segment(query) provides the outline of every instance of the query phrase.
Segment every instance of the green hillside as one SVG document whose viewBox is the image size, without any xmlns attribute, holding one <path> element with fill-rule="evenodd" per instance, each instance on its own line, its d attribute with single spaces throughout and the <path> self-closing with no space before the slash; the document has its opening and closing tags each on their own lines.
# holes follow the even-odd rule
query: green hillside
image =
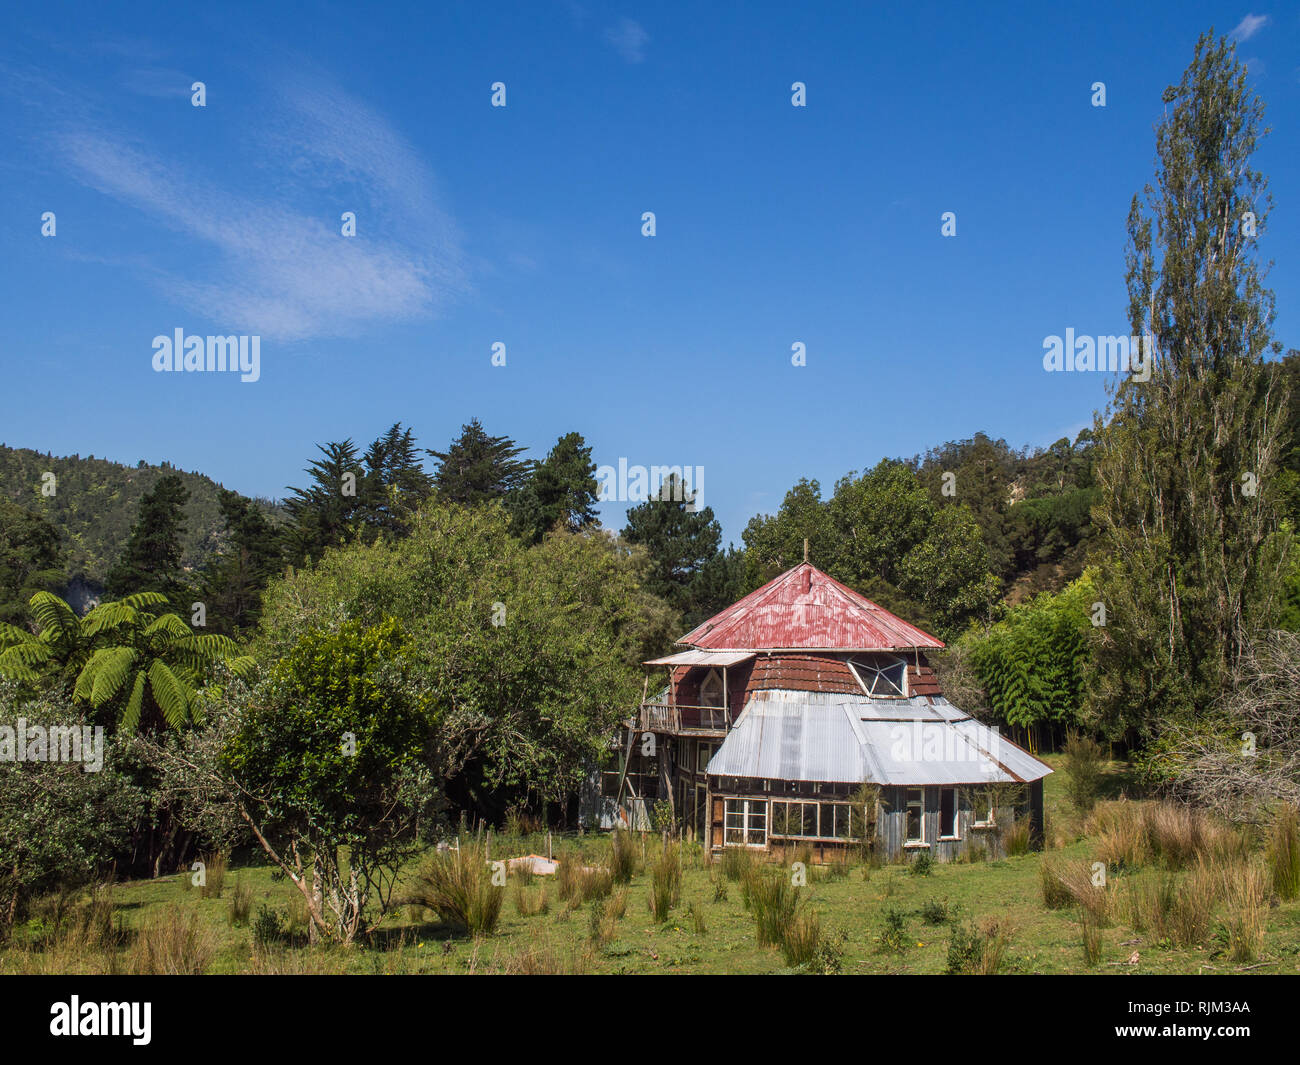
<svg viewBox="0 0 1300 1065">
<path fill-rule="evenodd" d="M 187 525 L 183 541 L 184 566 L 190 570 L 199 570 L 218 547 L 222 526 L 218 502 L 219 484 L 205 475 L 180 471 L 165 463 L 159 467 L 141 463 L 134 467 L 90 456 L 57 457 L 27 449 L 0 445 L 0 497 L 45 517 L 60 531 L 65 569 L 69 580 L 100 584 L 127 541 L 141 498 L 165 473 L 179 474 L 191 496 L 185 510 Z M 51 496 L 42 495 L 43 475 L 49 471 L 55 475 L 55 493 Z"/>
</svg>

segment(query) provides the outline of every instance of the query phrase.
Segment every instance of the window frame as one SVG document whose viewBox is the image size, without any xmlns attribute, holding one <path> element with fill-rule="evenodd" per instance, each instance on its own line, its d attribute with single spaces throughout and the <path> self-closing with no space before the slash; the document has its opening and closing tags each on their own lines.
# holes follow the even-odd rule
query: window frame
<svg viewBox="0 0 1300 1065">
<path fill-rule="evenodd" d="M 925 787 L 909 787 L 904 789 L 904 796 L 903 809 L 905 814 L 904 823 L 904 847 L 928 847 L 929 843 L 925 837 Z M 918 836 L 914 837 L 910 836 L 910 813 L 913 807 L 918 807 Z M 910 797 L 913 792 L 918 793 L 919 797 L 915 799 Z"/>
<path fill-rule="evenodd" d="M 971 788 L 971 827 L 978 829 L 989 829 L 997 827 L 996 805 L 992 788 Z M 980 820 L 977 814 L 979 802 L 981 798 L 988 804 L 988 816 L 986 820 Z"/>
<path fill-rule="evenodd" d="M 848 658 L 847 664 L 865 694 L 872 698 L 889 699 L 909 699 L 909 690 L 907 660 L 898 656 L 881 653 L 871 653 Z M 888 662 L 886 668 L 902 666 L 901 687 L 899 694 L 873 692 L 871 687 L 864 678 L 864 672 L 869 669 L 873 671 L 873 681 L 883 676 L 883 669 L 873 663 L 872 659 Z M 859 666 L 864 667 L 860 673 Z"/>
<path fill-rule="evenodd" d="M 699 692 L 700 706 L 715 709 L 725 709 L 726 687 L 718 667 L 711 667 L 700 683 Z M 718 703 L 711 703 L 706 700 L 705 688 L 716 681 Z"/>
<path fill-rule="evenodd" d="M 723 846 L 744 847 L 751 849 L 766 849 L 768 845 L 770 812 L 768 799 L 737 796 L 723 796 Z M 730 809 L 734 803 L 742 807 L 739 831 L 742 837 L 742 842 L 733 842 L 728 838 L 733 829 L 729 820 L 734 812 Z M 757 830 L 752 823 L 761 819 L 762 843 L 749 842 L 751 833 Z M 761 813 L 754 808 L 761 807 Z"/>
<path fill-rule="evenodd" d="M 939 795 L 938 812 L 939 818 L 938 835 L 939 841 L 958 841 L 962 838 L 960 830 L 960 813 L 959 790 L 956 786 L 939 786 Z M 952 807 L 951 825 L 944 825 L 944 799 L 945 793 L 951 795 Z M 945 827 L 949 827 L 953 830 L 949 833 L 944 832 Z"/>
<path fill-rule="evenodd" d="M 782 799 L 771 799 L 769 818 L 768 837 L 783 840 L 850 843 L 862 841 L 860 836 L 853 835 L 855 803 L 847 802 L 827 802 L 814 799 Z M 790 807 L 802 807 L 799 814 L 802 829 L 808 806 L 815 810 L 815 834 L 788 831 L 790 823 Z M 785 817 L 786 831 L 776 831 L 778 805 Z M 846 828 L 845 835 L 836 832 L 842 815 Z M 829 811 L 831 833 L 825 831 L 826 811 Z"/>
</svg>

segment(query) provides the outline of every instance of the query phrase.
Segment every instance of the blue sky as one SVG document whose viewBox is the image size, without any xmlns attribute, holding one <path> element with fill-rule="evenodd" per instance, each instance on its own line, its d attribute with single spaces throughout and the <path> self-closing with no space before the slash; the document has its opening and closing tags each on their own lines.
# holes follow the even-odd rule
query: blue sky
<svg viewBox="0 0 1300 1065">
<path fill-rule="evenodd" d="M 325 439 L 370 440 L 399 419 L 440 450 L 472 416 L 542 456 L 558 436 L 576 428 L 594 446 L 596 462 L 704 466 L 704 496 L 735 543 L 752 514 L 773 511 L 800 475 L 823 481 L 982 430 L 1019 446 L 1073 436 L 1104 402 L 1103 376 L 1043 372 L 1044 336 L 1127 333 L 1123 256 L 1128 200 L 1151 176 L 1161 89 L 1179 79 L 1201 30 L 1235 31 L 1274 130 L 1257 155 L 1276 202 L 1263 245 L 1278 300 L 1277 339 L 1297 347 L 1300 216 L 1300 12 L 1295 5 L 1253 8 L 1201 2 L 971 5 L 538 3 L 197 5 L 9 4 L 0 15 L 0 291 L 4 292 L 0 442 L 58 453 L 175 463 L 249 494 L 281 497 Z M 261 335 L 261 378 L 153 372 L 152 338 L 174 332 Z M 956 212 L 957 236 L 940 236 L 942 212 Z M 807 107 L 791 106 L 792 82 L 807 84 Z M 340 235 L 342 212 L 356 212 L 357 236 Z M 506 107 L 491 107 L 491 83 L 506 84 Z M 205 82 L 206 107 L 191 106 L 192 82 Z M 807 366 L 791 366 L 792 343 L 806 344 Z M 1106 83 L 1106 107 L 1091 106 L 1093 82 Z M 57 236 L 40 235 L 45 211 L 57 215 Z M 493 343 L 506 344 L 506 367 L 491 366 Z M 644 211 L 656 213 L 656 236 L 641 235 Z M 621 527 L 623 506 L 608 504 L 606 523 Z"/>
</svg>

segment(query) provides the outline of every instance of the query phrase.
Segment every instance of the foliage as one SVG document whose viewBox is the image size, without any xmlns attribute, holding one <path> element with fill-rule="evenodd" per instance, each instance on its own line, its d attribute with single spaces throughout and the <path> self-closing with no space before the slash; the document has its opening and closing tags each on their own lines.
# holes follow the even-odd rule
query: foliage
<svg viewBox="0 0 1300 1065">
<path fill-rule="evenodd" d="M 146 591 L 159 592 L 175 601 L 187 593 L 182 578 L 182 539 L 185 525 L 184 508 L 190 493 L 179 475 L 169 474 L 159 479 L 141 499 L 137 519 L 121 555 L 106 576 L 107 589 L 116 596 L 127 596 Z"/>
<path fill-rule="evenodd" d="M 144 806 L 144 795 L 121 768 L 118 748 L 105 742 L 103 768 L 89 772 L 83 762 L 0 759 L 0 913 L 0 939 L 34 894 L 56 888 L 68 889 L 88 882 L 126 848 L 131 830 Z M 54 692 L 26 700 L 12 682 L 0 681 L 0 725 L 15 737 L 19 717 L 47 729 L 61 726 L 82 728 L 92 724 L 87 716 Z"/>
<path fill-rule="evenodd" d="M 1066 790 L 1069 799 L 1080 812 L 1086 813 L 1091 810 L 1097 800 L 1105 770 L 1106 753 L 1101 745 L 1091 737 L 1076 733 L 1069 737 L 1064 748 L 1064 771 L 1067 779 Z"/>
<path fill-rule="evenodd" d="M 558 528 L 575 534 L 598 524 L 596 505 L 598 488 L 591 448 L 579 433 L 571 432 L 560 437 L 543 462 L 536 465 L 522 488 L 511 496 L 509 506 L 512 516 L 512 531 L 526 543 L 537 544 L 549 530 Z"/>
<path fill-rule="evenodd" d="M 459 840 L 457 847 L 432 854 L 415 877 L 404 901 L 408 904 L 421 906 L 436 913 L 442 921 L 474 936 L 491 934 L 497 925 L 504 899 L 504 888 L 493 883 L 493 871 L 483 844 L 466 837 Z"/>
<path fill-rule="evenodd" d="M 144 723 L 180 728 L 192 720 L 197 687 L 218 661 L 226 661 L 239 672 L 251 668 L 251 659 L 239 657 L 234 642 L 217 634 L 196 634 L 176 615 L 166 611 L 167 599 L 157 592 L 142 592 L 113 603 L 101 604 L 79 619 L 64 600 L 42 591 L 31 598 L 30 608 L 38 633 L 0 624 L 0 674 L 29 687 L 52 683 L 130 732 Z"/>
<path fill-rule="evenodd" d="M 450 503 L 473 504 L 499 500 L 520 489 L 528 478 L 531 466 L 517 457 L 526 450 L 505 436 L 489 436 L 475 417 L 462 428 L 461 434 L 442 452 L 431 450 L 427 453 L 439 461 L 433 480 L 441 500 Z"/>
<path fill-rule="evenodd" d="M 989 712 L 1011 726 L 1030 727 L 1044 722 L 1072 727 L 1078 724 L 1089 657 L 1092 606 L 1096 592 L 1087 574 L 1058 594 L 1042 593 L 1030 603 L 1010 609 L 1006 617 L 983 634 L 969 633 L 963 640 L 972 666 L 986 694 Z"/>
<path fill-rule="evenodd" d="M 1167 110 L 1157 129 L 1157 183 L 1131 202 L 1127 259 L 1131 334 L 1151 337 L 1150 373 L 1124 378 L 1113 397 L 1111 421 L 1098 443 L 1098 591 L 1108 611 L 1088 692 L 1089 718 L 1115 738 L 1130 730 L 1148 739 L 1208 711 L 1255 635 L 1274 622 L 1291 536 L 1281 525 L 1276 471 L 1285 405 L 1278 378 L 1263 361 L 1274 316 L 1273 294 L 1264 287 L 1255 234 L 1266 231 L 1270 203 L 1266 179 L 1249 164 L 1263 130 L 1263 108 L 1229 42 L 1204 35 L 1181 82 L 1165 91 Z M 1256 219 L 1254 233 L 1241 222 L 1247 211 Z"/>
<path fill-rule="evenodd" d="M 37 591 L 55 592 L 60 589 L 65 579 L 62 568 L 62 551 L 58 529 L 41 515 L 0 497 L 0 623 L 21 624 L 26 613 L 26 604 Z"/>
</svg>

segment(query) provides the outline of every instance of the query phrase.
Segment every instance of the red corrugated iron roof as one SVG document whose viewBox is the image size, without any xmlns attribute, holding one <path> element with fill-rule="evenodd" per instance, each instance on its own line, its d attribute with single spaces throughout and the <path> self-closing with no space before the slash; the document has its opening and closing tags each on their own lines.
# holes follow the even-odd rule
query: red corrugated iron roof
<svg viewBox="0 0 1300 1065">
<path fill-rule="evenodd" d="M 918 648 L 943 648 L 943 642 L 901 619 L 806 562 L 798 564 L 683 636 L 677 643 L 702 649 L 754 650 L 783 649 L 824 650 L 900 650 Z"/>
</svg>

